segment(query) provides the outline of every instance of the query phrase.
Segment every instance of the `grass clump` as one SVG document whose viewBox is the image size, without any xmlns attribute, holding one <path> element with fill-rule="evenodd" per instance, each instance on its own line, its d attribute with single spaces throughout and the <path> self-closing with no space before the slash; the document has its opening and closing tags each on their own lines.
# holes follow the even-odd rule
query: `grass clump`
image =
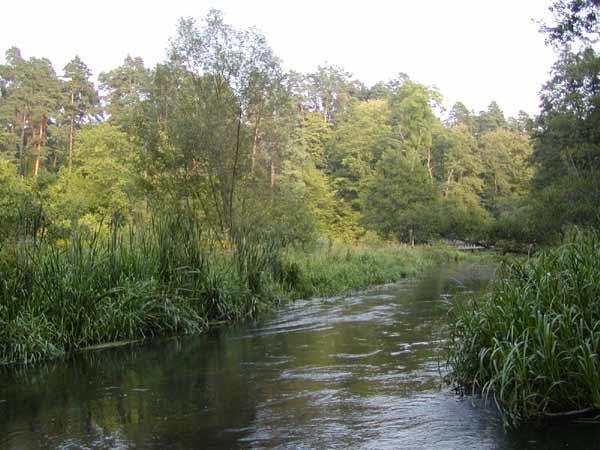
<svg viewBox="0 0 600 450">
<path fill-rule="evenodd" d="M 450 369 L 449 380 L 461 389 L 493 399 L 501 411 L 507 425 L 516 426 L 524 422 L 564 416 L 600 409 L 600 296 L 600 234 L 595 231 L 577 231 L 568 242 L 558 248 L 543 252 L 534 258 L 512 261 L 503 265 L 489 293 L 485 297 L 455 305 L 451 313 L 450 329 L 451 333 L 448 361 Z"/>
</svg>

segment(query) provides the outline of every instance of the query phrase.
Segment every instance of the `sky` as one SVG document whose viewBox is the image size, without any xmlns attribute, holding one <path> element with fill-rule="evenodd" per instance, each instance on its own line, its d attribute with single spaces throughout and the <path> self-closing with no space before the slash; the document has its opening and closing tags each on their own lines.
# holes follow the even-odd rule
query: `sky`
<svg viewBox="0 0 600 450">
<path fill-rule="evenodd" d="M 532 115 L 538 114 L 538 94 L 556 57 L 551 48 L 547 47 L 535 21 L 545 18 L 550 0 L 312 0 L 292 1 L 278 0 L 171 0 L 158 2 L 153 0 L 104 0 L 100 2 L 65 0 L 44 1 L 33 0 L 26 2 L 8 2 L 2 5 L 3 20 L 0 29 L 0 61 L 4 60 L 4 51 L 13 46 L 19 47 L 24 57 L 48 57 L 59 74 L 66 63 L 76 55 L 80 56 L 96 76 L 120 65 L 128 54 L 142 57 L 148 67 L 165 59 L 166 48 L 180 17 L 202 18 L 210 8 L 223 10 L 226 22 L 238 28 L 257 27 L 267 38 L 276 55 L 283 60 L 284 68 L 310 73 L 325 63 L 339 65 L 368 85 L 391 79 L 401 72 L 406 73 L 415 81 L 438 88 L 448 109 L 457 100 L 476 112 L 486 109 L 492 100 L 496 100 L 507 115 L 514 116 L 522 109 Z"/>
</svg>

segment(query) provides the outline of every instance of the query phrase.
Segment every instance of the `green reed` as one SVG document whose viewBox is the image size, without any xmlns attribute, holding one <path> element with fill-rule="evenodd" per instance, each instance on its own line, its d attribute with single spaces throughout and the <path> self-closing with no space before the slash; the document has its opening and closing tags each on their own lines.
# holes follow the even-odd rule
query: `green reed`
<svg viewBox="0 0 600 450">
<path fill-rule="evenodd" d="M 229 252 L 218 252 L 208 239 L 203 237 L 200 225 L 194 220 L 179 218 L 160 218 L 145 226 L 106 230 L 92 234 L 74 234 L 68 241 L 24 240 L 3 250 L 0 260 L 0 363 L 27 362 L 59 355 L 71 350 L 106 342 L 145 338 L 149 336 L 199 332 L 211 321 L 234 320 L 254 315 L 258 309 L 255 296 L 266 290 L 253 271 L 266 269 L 262 260 L 276 259 L 276 249 L 264 242 L 246 243 L 243 249 L 235 248 Z"/>
<path fill-rule="evenodd" d="M 455 305 L 451 313 L 451 336 L 448 361 L 451 372 L 448 379 L 464 392 L 479 393 L 498 404 L 507 425 L 515 426 L 527 421 L 535 421 L 562 416 L 567 413 L 600 409 L 600 362 L 597 357 L 600 347 L 600 234 L 594 231 L 576 233 L 566 244 L 527 260 L 505 263 L 493 284 L 491 290 L 485 297 Z"/>
<path fill-rule="evenodd" d="M 67 240 L 56 240 L 45 236 L 44 227 L 33 227 L 30 236 L 26 233 L 0 249 L 0 364 L 35 361 L 59 356 L 78 349 L 119 341 L 133 341 L 150 337 L 201 332 L 212 323 L 248 319 L 278 304 L 282 299 L 339 293 L 375 284 L 391 282 L 416 273 L 436 262 L 456 258 L 457 253 L 441 247 L 364 249 L 337 246 L 308 253 L 292 249 L 283 249 L 277 237 L 258 230 L 238 230 L 227 243 L 212 239 L 196 219 L 160 215 L 143 225 L 125 227 L 101 226 L 95 233 L 75 232 Z"/>
</svg>

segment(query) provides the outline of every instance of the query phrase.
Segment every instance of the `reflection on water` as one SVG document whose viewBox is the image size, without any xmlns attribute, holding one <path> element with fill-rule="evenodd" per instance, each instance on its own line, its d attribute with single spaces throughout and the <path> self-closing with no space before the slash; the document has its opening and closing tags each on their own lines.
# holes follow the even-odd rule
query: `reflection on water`
<svg viewBox="0 0 600 450">
<path fill-rule="evenodd" d="M 467 292 L 479 291 L 490 277 L 491 269 L 471 264 L 437 269 L 421 279 L 378 288 L 353 296 L 298 301 L 259 323 L 222 329 L 209 335 L 170 340 L 138 346 L 80 354 L 68 361 L 56 362 L 27 369 L 11 369 L 0 373 L 0 449 L 158 448 L 162 449 L 307 448 L 381 448 L 498 449 L 596 448 L 600 432 L 586 426 L 505 433 L 495 412 L 454 396 L 440 381 L 443 370 L 444 315 L 450 303 Z"/>
</svg>

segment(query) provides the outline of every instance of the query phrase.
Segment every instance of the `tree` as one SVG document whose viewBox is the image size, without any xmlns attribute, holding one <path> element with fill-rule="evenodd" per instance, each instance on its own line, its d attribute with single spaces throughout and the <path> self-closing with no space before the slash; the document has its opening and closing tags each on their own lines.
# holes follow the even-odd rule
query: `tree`
<svg viewBox="0 0 600 450">
<path fill-rule="evenodd" d="M 104 108 L 108 116 L 108 120 L 128 132 L 132 132 L 134 128 L 135 112 L 138 105 L 145 97 L 149 82 L 149 72 L 144 66 L 143 58 L 127 56 L 122 65 L 108 72 L 104 72 L 99 74 L 100 87 L 103 94 Z"/>
<path fill-rule="evenodd" d="M 2 101 L 0 105 L 0 116 L 3 120 L 5 129 L 9 137 L 8 141 L 14 143 L 21 175 L 25 175 L 29 169 L 33 176 L 37 176 L 40 170 L 41 162 L 45 152 L 48 130 L 50 126 L 56 123 L 56 118 L 61 100 L 61 85 L 49 60 L 42 58 L 32 58 L 25 60 L 17 48 L 8 49 L 6 56 L 7 64 L 0 67 L 0 77 L 2 81 Z"/>
<path fill-rule="evenodd" d="M 484 189 L 484 182 L 482 178 L 484 167 L 477 145 L 477 141 L 466 124 L 460 122 L 449 128 L 436 128 L 434 135 L 434 148 L 435 170 L 436 177 L 439 181 L 442 194 L 440 217 L 440 231 L 445 237 L 474 239 L 481 236 L 485 227 L 489 221 L 489 214 L 482 205 L 481 199 Z"/>
<path fill-rule="evenodd" d="M 31 192 L 29 188 L 17 171 L 15 166 L 6 160 L 0 160 L 0 250 L 2 249 L 4 241 L 9 238 L 15 233 L 18 233 L 20 228 L 23 226 L 22 221 L 23 209 L 31 200 Z"/>
<path fill-rule="evenodd" d="M 529 164 L 529 159 L 532 153 L 532 147 L 529 136 L 523 133 L 510 131 L 506 129 L 497 129 L 482 135 L 479 142 L 479 148 L 483 165 L 483 177 L 485 184 L 485 190 L 483 195 L 486 206 L 491 212 L 497 215 L 500 213 L 500 202 L 504 198 L 524 196 L 527 192 L 528 184 L 532 174 L 532 170 Z"/>
<path fill-rule="evenodd" d="M 490 131 L 494 131 L 500 128 L 505 128 L 507 124 L 506 119 L 503 112 L 496 101 L 492 101 L 486 111 L 481 111 L 479 115 L 475 120 L 476 124 L 476 134 L 482 134 Z"/>
<path fill-rule="evenodd" d="M 600 171 L 600 58 L 593 49 L 587 48 L 576 54 L 565 52 L 554 66 L 551 78 L 542 91 L 542 112 L 536 121 L 535 146 L 533 157 L 537 170 L 533 180 L 534 193 L 532 199 L 536 206 L 539 227 L 546 236 L 554 235 L 563 227 L 569 224 L 587 225 L 597 223 L 600 212 L 600 186 L 598 182 Z"/>
<path fill-rule="evenodd" d="M 520 110 L 516 118 L 510 117 L 507 122 L 507 128 L 513 131 L 530 134 L 533 132 L 534 126 L 534 121 L 527 112 Z"/>
<path fill-rule="evenodd" d="M 79 129 L 84 122 L 90 115 L 98 104 L 98 95 L 93 84 L 90 80 L 91 75 L 90 71 L 80 58 L 77 56 L 64 67 L 65 92 L 68 98 L 65 108 L 69 128 L 67 154 L 67 165 L 69 172 L 72 170 L 73 152 L 74 146 L 74 134 L 76 129 Z M 56 157 L 52 163 L 56 167 Z"/>
<path fill-rule="evenodd" d="M 57 182 L 50 187 L 51 203 L 48 208 L 56 228 L 61 228 L 65 231 L 70 229 L 74 223 L 86 223 L 94 228 L 103 220 L 119 224 L 131 220 L 138 209 L 139 198 L 134 167 L 135 150 L 128 135 L 115 126 L 108 123 L 93 125 L 88 124 L 76 132 L 79 151 L 73 155 L 73 164 L 71 170 L 63 170 Z"/>
<path fill-rule="evenodd" d="M 578 40 L 586 44 L 597 42 L 600 31 L 598 23 L 600 16 L 600 0 L 555 0 L 549 8 L 554 17 L 554 24 L 544 24 L 540 30 L 548 34 L 548 41 L 553 44 L 558 46 L 571 43 Z"/>
<path fill-rule="evenodd" d="M 339 196 L 350 203 L 355 209 L 359 209 L 358 197 L 363 184 L 373 173 L 376 163 L 381 157 L 383 147 L 391 135 L 390 116 L 390 108 L 387 100 L 371 100 L 362 102 L 352 102 L 347 111 L 338 117 L 337 124 L 328 147 L 327 158 L 335 187 Z"/>
<path fill-rule="evenodd" d="M 351 74 L 337 66 L 331 65 L 327 66 L 319 66 L 316 72 L 307 76 L 308 86 L 308 106 L 310 111 L 320 112 L 324 123 L 331 123 L 335 114 L 343 111 L 348 102 L 351 97 L 355 87 L 351 81 Z"/>
<path fill-rule="evenodd" d="M 377 165 L 375 175 L 368 184 L 362 198 L 363 202 L 363 214 L 362 221 L 366 228 L 374 230 L 385 238 L 393 237 L 402 242 L 424 242 L 435 234 L 437 216 L 435 212 L 438 198 L 435 187 L 432 183 L 425 165 L 417 164 L 401 152 L 400 148 L 392 146 L 385 150 L 382 158 Z"/>
<path fill-rule="evenodd" d="M 451 109 L 448 118 L 446 122 L 449 126 L 464 125 L 471 133 L 474 129 L 475 123 L 475 119 L 472 112 L 461 102 L 456 102 Z"/>
<path fill-rule="evenodd" d="M 394 135 L 402 144 L 403 151 L 407 159 L 415 161 L 411 164 L 424 163 L 430 177 L 433 182 L 432 129 L 438 120 L 433 113 L 433 107 L 440 103 L 441 97 L 437 92 L 424 86 L 408 80 L 404 80 L 394 92 L 390 100 L 391 116 L 391 124 Z"/>
<path fill-rule="evenodd" d="M 243 188 L 258 160 L 259 145 L 269 154 L 271 175 L 269 185 L 274 187 L 276 165 L 285 145 L 286 133 L 279 132 L 278 128 L 284 121 L 279 113 L 287 109 L 290 102 L 285 87 L 281 86 L 281 72 L 278 59 L 274 57 L 264 38 L 255 30 L 238 30 L 224 23 L 221 12 L 212 9 L 199 27 L 193 19 L 182 19 L 172 43 L 169 60 L 154 71 L 151 87 L 142 105 L 142 114 L 148 119 L 141 125 L 140 134 L 145 147 L 146 169 L 150 183 L 173 199 L 180 198 L 191 209 L 198 207 L 214 230 L 226 237 L 232 235 L 243 215 L 238 214 L 238 207 L 244 203 L 244 196 L 251 191 Z"/>
</svg>

